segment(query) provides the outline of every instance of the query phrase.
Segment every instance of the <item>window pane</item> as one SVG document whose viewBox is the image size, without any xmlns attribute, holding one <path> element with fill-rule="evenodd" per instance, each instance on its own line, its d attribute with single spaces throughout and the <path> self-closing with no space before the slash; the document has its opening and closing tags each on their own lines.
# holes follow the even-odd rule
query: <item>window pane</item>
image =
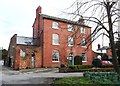
<svg viewBox="0 0 120 86">
<path fill-rule="evenodd" d="M 70 37 L 69 35 L 68 40 L 68 46 L 73 46 L 74 42 L 73 37 Z"/>
<path fill-rule="evenodd" d="M 67 29 L 69 30 L 67 31 L 73 31 L 73 26 L 72 25 L 68 25 Z"/>
<path fill-rule="evenodd" d="M 53 50 L 52 55 L 52 61 L 59 61 L 59 51 L 57 50 Z"/>
<path fill-rule="evenodd" d="M 86 61 L 86 53 L 82 53 L 82 61 Z"/>
<path fill-rule="evenodd" d="M 85 28 L 83 27 L 81 27 L 81 33 L 84 34 L 85 34 Z"/>
<path fill-rule="evenodd" d="M 53 22 L 52 25 L 53 30 L 54 29 L 58 29 L 58 23 L 57 22 Z"/>
<path fill-rule="evenodd" d="M 53 34 L 52 37 L 53 44 L 52 42 L 53 46 L 55 44 L 59 44 L 59 35 L 57 34 Z"/>
<path fill-rule="evenodd" d="M 85 46 L 86 42 L 86 39 L 84 37 L 82 40 L 82 46 Z"/>
</svg>

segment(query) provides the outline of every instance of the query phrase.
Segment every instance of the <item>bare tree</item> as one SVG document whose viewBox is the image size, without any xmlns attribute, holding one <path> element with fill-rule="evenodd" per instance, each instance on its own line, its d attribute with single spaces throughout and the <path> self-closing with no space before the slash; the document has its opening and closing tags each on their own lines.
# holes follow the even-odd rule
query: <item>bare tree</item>
<svg viewBox="0 0 120 86">
<path fill-rule="evenodd" d="M 116 22 L 120 22 L 120 8 L 118 8 L 118 3 L 120 3 L 120 0 L 87 0 L 83 1 L 85 0 L 80 0 L 80 2 L 78 2 L 78 0 L 76 1 L 77 3 L 77 7 L 74 12 L 69 13 L 67 12 L 69 14 L 75 17 L 72 18 L 75 19 L 75 18 L 83 16 L 84 20 L 87 22 L 92 22 L 94 24 L 95 28 L 93 32 L 91 34 L 87 39 L 87 41 L 89 41 L 91 37 L 95 37 L 91 43 L 90 44 L 97 38 L 102 34 L 106 35 L 109 38 L 110 44 L 111 49 L 112 53 L 113 66 L 115 71 L 116 72 L 120 74 L 120 70 L 118 64 L 117 55 L 115 50 L 114 35 L 119 32 L 117 32 L 118 27 L 118 23 Z M 75 2 L 74 3 L 68 8 L 72 8 L 75 4 Z M 104 30 L 105 32 L 106 33 L 101 33 L 101 30 Z M 100 33 L 96 38 L 96 34 L 99 33 L 100 31 Z M 80 44 L 79 42 L 78 44 Z"/>
</svg>

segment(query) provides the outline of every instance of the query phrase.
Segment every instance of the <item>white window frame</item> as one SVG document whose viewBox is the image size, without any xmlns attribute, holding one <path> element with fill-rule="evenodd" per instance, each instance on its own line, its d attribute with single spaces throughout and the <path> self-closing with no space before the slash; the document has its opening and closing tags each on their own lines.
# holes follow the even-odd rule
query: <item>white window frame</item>
<svg viewBox="0 0 120 86">
<path fill-rule="evenodd" d="M 52 34 L 52 45 L 60 45 L 59 42 L 59 35 L 57 34 Z"/>
<path fill-rule="evenodd" d="M 84 53 L 82 53 L 82 62 L 87 62 L 87 59 L 85 51 Z M 83 55 L 85 56 L 85 60 L 83 60 Z"/>
<path fill-rule="evenodd" d="M 68 46 L 74 46 L 74 38 L 70 36 L 68 36 Z"/>
<path fill-rule="evenodd" d="M 67 26 L 67 30 L 71 32 L 73 32 L 73 26 L 69 24 Z"/>
<path fill-rule="evenodd" d="M 81 46 L 86 48 L 86 39 L 84 38 L 82 38 L 81 42 Z"/>
<path fill-rule="evenodd" d="M 59 25 L 58 22 L 52 22 L 52 28 L 55 29 L 59 29 Z"/>
<path fill-rule="evenodd" d="M 86 32 L 86 31 L 85 27 L 81 27 L 81 34 L 85 34 Z"/>
<path fill-rule="evenodd" d="M 57 50 L 53 50 L 52 53 L 52 62 L 59 62 L 59 51 Z"/>
<path fill-rule="evenodd" d="M 21 48 L 20 50 L 20 57 L 23 57 L 24 58 L 26 54 Z"/>
</svg>

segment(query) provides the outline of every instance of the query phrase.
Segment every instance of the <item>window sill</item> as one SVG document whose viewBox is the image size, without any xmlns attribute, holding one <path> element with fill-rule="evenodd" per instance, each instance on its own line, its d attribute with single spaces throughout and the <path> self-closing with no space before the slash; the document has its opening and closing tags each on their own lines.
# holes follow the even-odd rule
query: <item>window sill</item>
<svg viewBox="0 0 120 86">
<path fill-rule="evenodd" d="M 67 45 L 71 47 L 75 45 Z"/>
<path fill-rule="evenodd" d="M 51 44 L 57 46 L 61 44 Z"/>
<path fill-rule="evenodd" d="M 74 32 L 72 30 L 70 31 L 69 29 L 68 32 Z"/>
<path fill-rule="evenodd" d="M 52 29 L 56 30 L 60 29 L 56 27 L 57 28 L 53 27 L 52 28 Z"/>
<path fill-rule="evenodd" d="M 84 62 L 88 62 L 86 61 L 81 61 Z"/>
<path fill-rule="evenodd" d="M 81 34 L 85 34 L 83 31 Z"/>
<path fill-rule="evenodd" d="M 83 48 L 88 48 L 85 46 L 80 46 Z"/>
<path fill-rule="evenodd" d="M 51 61 L 53 62 L 57 62 L 58 63 L 60 61 Z"/>
</svg>

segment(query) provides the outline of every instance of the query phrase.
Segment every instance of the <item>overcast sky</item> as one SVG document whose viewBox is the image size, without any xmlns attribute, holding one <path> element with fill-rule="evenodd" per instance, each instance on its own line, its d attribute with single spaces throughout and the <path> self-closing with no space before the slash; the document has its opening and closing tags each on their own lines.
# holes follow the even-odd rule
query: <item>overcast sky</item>
<svg viewBox="0 0 120 86">
<path fill-rule="evenodd" d="M 32 26 L 35 18 L 36 12 L 36 8 L 40 5 L 42 8 L 42 13 L 45 14 L 53 16 L 61 17 L 66 18 L 68 17 L 60 11 L 63 11 L 76 1 L 77 0 L 0 0 L 0 47 L 2 47 L 6 49 L 8 49 L 9 44 L 10 40 L 10 39 L 14 34 L 18 34 L 18 36 L 23 36 L 32 37 Z M 95 41 L 94 44 L 93 48 L 95 49 L 97 48 L 97 44 Z M 100 41 L 102 40 L 97 40 L 98 43 L 102 42 Z"/>
<path fill-rule="evenodd" d="M 42 8 L 42 13 L 53 16 L 61 16 L 62 18 L 61 12 L 59 12 L 71 5 L 75 0 L 0 0 L 0 47 L 2 47 L 8 49 L 9 44 L 10 40 L 10 39 L 14 34 L 18 34 L 19 36 L 23 36 L 32 37 L 32 27 L 35 17 L 36 8 L 40 5 Z"/>
</svg>

